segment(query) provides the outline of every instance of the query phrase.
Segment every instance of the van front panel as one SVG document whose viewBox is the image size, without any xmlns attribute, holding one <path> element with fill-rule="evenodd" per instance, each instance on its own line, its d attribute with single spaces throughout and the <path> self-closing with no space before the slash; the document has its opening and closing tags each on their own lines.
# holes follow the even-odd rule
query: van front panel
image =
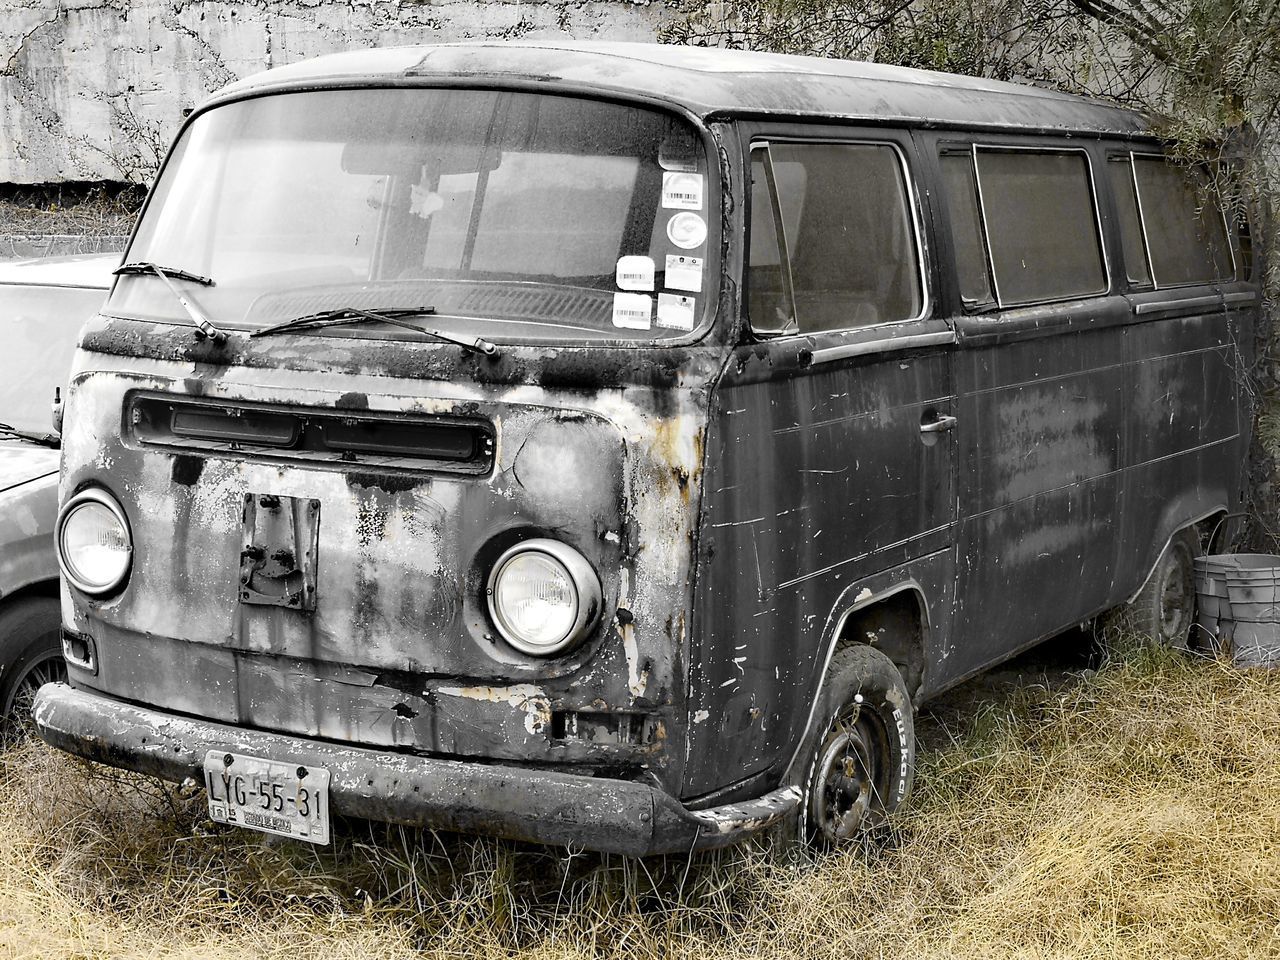
<svg viewBox="0 0 1280 960">
<path fill-rule="evenodd" d="M 66 624 L 97 642 L 97 674 L 72 671 L 74 682 L 135 702 L 232 724 L 339 740 L 471 756 L 570 759 L 587 756 L 661 767 L 674 731 L 669 710 L 681 698 L 694 509 L 700 479 L 703 393 L 673 386 L 659 412 L 648 389 L 618 387 L 593 393 L 334 374 L 320 387 L 314 376 L 280 366 L 269 370 L 123 358 L 82 351 L 68 399 L 63 498 L 89 485 L 104 485 L 125 508 L 135 545 L 132 572 L 119 594 L 96 601 L 64 589 Z M 138 396 L 225 407 L 432 418 L 436 421 L 489 425 L 493 466 L 486 475 L 377 470 L 325 463 L 289 462 L 270 450 L 177 451 L 148 441 L 145 428 L 128 417 Z M 501 640 L 486 608 L 486 577 L 502 550 L 531 536 L 552 537 L 580 551 L 600 577 L 603 599 L 599 623 L 575 650 L 546 660 L 526 656 Z M 270 558 L 255 560 L 252 550 L 285 551 L 298 542 L 309 556 L 315 594 L 293 606 L 262 601 L 272 588 Z M 593 751 L 572 714 L 605 745 Z"/>
</svg>

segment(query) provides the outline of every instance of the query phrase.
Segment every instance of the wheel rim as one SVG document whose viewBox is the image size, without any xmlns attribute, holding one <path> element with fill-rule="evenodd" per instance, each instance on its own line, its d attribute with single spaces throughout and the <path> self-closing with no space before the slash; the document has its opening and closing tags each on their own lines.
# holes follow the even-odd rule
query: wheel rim
<svg viewBox="0 0 1280 960">
<path fill-rule="evenodd" d="M 1160 599 L 1159 622 L 1162 639 L 1169 641 L 1179 639 L 1190 627 L 1191 601 L 1194 595 L 1193 569 L 1187 551 L 1180 546 L 1171 551 L 1172 561 L 1165 570 L 1159 595 Z"/>
<path fill-rule="evenodd" d="M 28 663 L 15 679 L 4 707 L 4 718 L 23 724 L 29 724 L 36 694 L 42 685 L 47 683 L 64 681 L 67 675 L 65 664 L 60 654 L 51 652 Z"/>
<path fill-rule="evenodd" d="M 834 721 L 815 766 L 810 795 L 809 817 L 814 830 L 829 843 L 836 844 L 855 838 L 870 823 L 876 809 L 882 806 L 883 731 L 868 712 L 854 706 Z"/>
</svg>

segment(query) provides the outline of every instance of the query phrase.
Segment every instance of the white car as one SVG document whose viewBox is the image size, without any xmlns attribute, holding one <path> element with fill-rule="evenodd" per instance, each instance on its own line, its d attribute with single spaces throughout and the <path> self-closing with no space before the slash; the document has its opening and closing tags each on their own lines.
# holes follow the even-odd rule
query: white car
<svg viewBox="0 0 1280 960">
<path fill-rule="evenodd" d="M 59 442 L 50 417 L 56 387 L 64 390 L 79 329 L 97 310 L 106 296 L 120 254 L 48 258 L 0 263 L 0 717 L 19 716 L 28 708 L 39 685 L 64 676 L 59 631 L 58 568 L 53 539 L 57 505 Z"/>
</svg>

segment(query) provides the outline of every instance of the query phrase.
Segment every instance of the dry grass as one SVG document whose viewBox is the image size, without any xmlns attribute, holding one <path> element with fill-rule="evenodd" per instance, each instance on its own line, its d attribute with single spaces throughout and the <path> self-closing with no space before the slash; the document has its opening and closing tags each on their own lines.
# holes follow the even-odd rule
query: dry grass
<svg viewBox="0 0 1280 960">
<path fill-rule="evenodd" d="M 1280 955 L 1280 673 L 1242 673 L 1215 663 L 1140 654 L 1052 690 L 1027 686 L 978 708 L 952 746 L 924 755 L 916 800 L 876 848 L 799 864 L 760 849 L 639 864 L 348 824 L 330 852 L 207 826 L 200 801 L 140 779 L 82 765 L 30 742 L 13 748 L 0 759 L 0 954 L 17 957 L 392 958 L 408 956 L 572 958 L 903 957 L 1240 957 Z"/>
<path fill-rule="evenodd" d="M 87 237 L 128 234 L 144 195 L 141 188 L 104 183 L 100 184 L 55 184 L 26 187 L 8 187 L 0 198 L 0 233 L 77 235 Z"/>
<path fill-rule="evenodd" d="M 116 184 L 79 184 L 73 183 L 20 187 L 0 185 L 0 257 L 29 257 L 122 250 L 144 196 L 140 188 Z"/>
</svg>

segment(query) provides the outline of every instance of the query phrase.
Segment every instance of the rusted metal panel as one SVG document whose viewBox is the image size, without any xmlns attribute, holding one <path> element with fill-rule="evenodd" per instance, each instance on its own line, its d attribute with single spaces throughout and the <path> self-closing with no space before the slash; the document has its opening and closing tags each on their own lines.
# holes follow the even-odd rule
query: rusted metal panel
<svg viewBox="0 0 1280 960">
<path fill-rule="evenodd" d="M 1091 302 L 1091 328 L 1044 336 L 1039 328 L 1065 308 L 1037 308 L 1005 314 L 1002 344 L 995 346 L 974 345 L 962 335 L 956 358 L 957 434 L 962 520 L 958 536 L 957 609 L 945 656 L 947 673 L 958 677 L 1009 652 L 1014 635 L 1025 643 L 1059 629 L 1104 607 L 1115 591 L 1116 552 L 1122 547 L 1113 521 L 1121 504 L 1122 420 L 1126 412 L 1122 357 L 1128 305 L 1122 298 Z M 1013 339 L 1018 326 L 1038 335 L 1020 342 Z"/>
<path fill-rule="evenodd" d="M 65 494 L 89 482 L 103 483 L 121 500 L 132 523 L 136 549 L 130 587 L 116 599 L 73 605 L 69 628 L 100 637 L 98 677 L 76 681 L 161 708 L 295 733 L 485 756 L 548 760 L 586 756 L 585 744 L 552 739 L 547 721 L 551 710 L 641 711 L 661 721 L 684 696 L 683 663 L 692 572 L 690 553 L 702 466 L 702 439 L 710 350 L 686 352 L 679 385 L 655 392 L 652 367 L 635 367 L 640 383 L 588 390 L 527 384 L 563 359 L 557 350 L 511 348 L 506 354 L 529 357 L 507 373 L 489 370 L 488 381 L 370 376 L 382 357 L 406 353 L 375 341 L 281 355 L 233 367 L 127 356 L 151 351 L 128 348 L 111 323 L 85 339 L 115 347 L 110 353 L 83 351 L 68 399 Z M 282 466 L 248 455 L 197 458 L 148 445 L 119 427 L 128 396 L 134 391 L 338 410 L 358 399 L 362 409 L 464 415 L 494 424 L 497 463 L 489 477 L 395 476 Z M 515 538 L 549 534 L 578 548 L 601 574 L 609 615 L 591 638 L 569 657 L 537 662 L 512 651 L 493 635 L 481 606 L 487 565 Z M 315 612 L 240 600 L 245 492 L 320 504 Z M 660 737 L 640 748 L 596 751 L 597 756 L 675 777 L 670 758 L 683 756 L 672 726 L 663 720 Z M 330 370 L 323 387 L 290 359 L 319 355 Z M 372 677 L 372 682 L 324 672 L 331 665 Z M 153 348 L 165 340 L 163 329 L 142 342 Z M 415 356 L 457 350 L 418 346 Z"/>
<path fill-rule="evenodd" d="M 826 626 L 850 584 L 948 547 L 954 508 L 952 446 L 948 434 L 921 434 L 921 424 L 952 409 L 947 348 L 892 350 L 806 369 L 801 340 L 738 348 L 718 389 L 711 426 L 691 675 L 689 751 L 686 790 L 693 796 L 784 761 L 808 715 L 828 633 Z M 929 595 L 939 597 L 951 564 L 928 568 Z"/>
<path fill-rule="evenodd" d="M 49 743 L 91 759 L 177 781 L 198 777 L 208 749 L 279 758 L 329 770 L 331 809 L 351 816 L 553 844 L 571 845 L 635 856 L 664 853 L 685 853 L 732 843 L 769 826 L 795 808 L 800 792 L 791 787 L 773 791 L 749 802 L 696 811 L 686 810 L 667 793 L 649 784 L 567 772 L 416 756 L 290 737 L 161 713 L 52 683 L 41 689 L 34 709 L 38 728 Z"/>
<path fill-rule="evenodd" d="M 956 378 L 962 512 L 959 545 L 957 614 L 947 651 L 949 673 L 959 677 L 1009 654 L 1011 635 L 1023 646 L 1127 599 L 1141 584 L 1168 537 L 1180 526 L 1238 506 L 1242 463 L 1224 452 L 1238 437 L 1238 403 L 1223 314 L 1138 321 L 1126 299 L 1117 297 L 1087 305 L 1088 329 L 1065 323 L 1061 333 L 1045 333 L 1046 322 L 1082 306 L 1047 307 L 1003 317 L 1000 346 L 983 345 L 984 320 L 962 323 Z M 1016 341 L 1018 324 L 1027 340 Z"/>
<path fill-rule="evenodd" d="M 1249 434 L 1249 423 L 1241 417 L 1249 388 L 1237 345 L 1243 329 L 1252 329 L 1218 307 L 1189 315 L 1157 317 L 1131 326 L 1127 331 L 1126 355 L 1127 393 L 1133 405 L 1126 421 L 1126 484 L 1123 529 L 1131 558 L 1158 554 L 1173 533 L 1190 519 L 1201 519 L 1213 513 L 1239 513 L 1243 508 L 1243 440 Z M 1130 562 L 1121 567 L 1118 578 L 1127 598 L 1139 588 L 1150 570 Z"/>
</svg>

